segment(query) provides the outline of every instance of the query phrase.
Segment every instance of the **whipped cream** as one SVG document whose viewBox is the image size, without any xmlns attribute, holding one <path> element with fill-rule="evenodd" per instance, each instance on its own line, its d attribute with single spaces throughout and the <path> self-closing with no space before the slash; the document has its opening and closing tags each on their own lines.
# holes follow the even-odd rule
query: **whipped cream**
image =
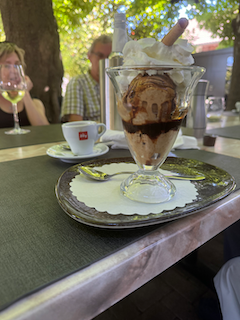
<svg viewBox="0 0 240 320">
<path fill-rule="evenodd" d="M 157 66 L 188 66 L 194 63 L 194 59 L 191 54 L 194 48 L 187 40 L 179 39 L 171 46 L 167 46 L 163 43 L 151 38 L 144 38 L 137 41 L 131 40 L 124 45 L 123 52 L 123 66 L 126 67 L 130 66 L 134 67 L 143 66 L 148 66 L 154 69 L 145 70 L 150 76 L 158 73 L 159 72 L 152 67 Z M 177 86 L 177 91 L 179 92 L 189 85 L 191 78 L 189 72 L 182 70 L 173 70 L 169 74 L 174 82 Z M 138 75 L 139 71 L 131 70 L 127 71 L 116 77 L 121 93 L 127 91 L 129 83 Z"/>
<path fill-rule="evenodd" d="M 194 63 L 194 59 L 191 54 L 193 51 L 193 46 L 189 44 L 187 40 L 182 39 L 178 39 L 171 47 L 167 46 L 163 43 L 156 40 L 152 38 L 144 38 L 137 41 L 132 40 L 126 43 L 123 50 L 124 62 L 123 66 L 134 66 L 147 65 L 151 66 L 158 65 L 183 65 L 187 66 Z"/>
</svg>

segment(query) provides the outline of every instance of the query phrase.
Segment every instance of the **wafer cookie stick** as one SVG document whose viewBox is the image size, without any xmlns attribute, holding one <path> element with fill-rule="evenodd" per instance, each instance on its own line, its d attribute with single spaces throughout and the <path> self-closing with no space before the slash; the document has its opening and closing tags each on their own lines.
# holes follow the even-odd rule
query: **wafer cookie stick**
<svg viewBox="0 0 240 320">
<path fill-rule="evenodd" d="M 163 43 L 167 46 L 172 46 L 176 40 L 180 37 L 185 30 L 188 25 L 188 21 L 186 18 L 182 18 L 178 20 L 178 21 L 169 32 L 162 40 Z"/>
</svg>

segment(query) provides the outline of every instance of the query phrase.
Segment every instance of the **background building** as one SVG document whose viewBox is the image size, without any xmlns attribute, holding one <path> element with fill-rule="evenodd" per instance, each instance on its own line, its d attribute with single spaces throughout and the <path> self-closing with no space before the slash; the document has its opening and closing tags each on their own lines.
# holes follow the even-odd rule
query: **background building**
<svg viewBox="0 0 240 320">
<path fill-rule="evenodd" d="M 209 96 L 224 97 L 228 94 L 231 76 L 231 72 L 233 60 L 233 47 L 218 50 L 202 52 L 194 54 L 193 56 L 195 60 L 195 65 L 202 66 L 206 68 L 206 72 L 202 78 L 210 81 L 207 95 Z"/>
<path fill-rule="evenodd" d="M 231 77 L 231 73 L 233 61 L 233 47 L 222 49 L 217 49 L 219 44 L 221 41 L 220 37 L 213 38 L 212 34 L 203 28 L 204 29 L 200 29 L 196 20 L 194 19 L 189 21 L 189 25 L 185 33 L 184 37 L 188 39 L 191 44 L 195 46 L 195 52 L 196 52 L 193 56 L 195 60 L 195 65 L 202 66 L 206 68 L 206 72 L 203 76 L 203 79 L 209 80 L 210 82 L 207 95 L 210 96 L 222 97 L 226 97 L 228 93 Z"/>
</svg>

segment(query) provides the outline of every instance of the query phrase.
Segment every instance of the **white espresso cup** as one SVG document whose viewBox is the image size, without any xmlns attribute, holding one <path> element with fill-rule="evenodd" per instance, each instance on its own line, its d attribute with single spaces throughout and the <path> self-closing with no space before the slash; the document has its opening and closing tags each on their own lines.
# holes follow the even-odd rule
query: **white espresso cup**
<svg viewBox="0 0 240 320">
<path fill-rule="evenodd" d="M 72 121 L 74 122 L 69 122 L 62 124 L 62 130 L 64 137 L 68 143 L 72 151 L 76 155 L 87 155 L 93 153 L 93 148 L 96 141 L 105 133 L 106 129 L 105 124 L 101 123 L 97 123 L 93 121 Z M 102 127 L 102 131 L 100 133 L 98 132 L 100 127 Z"/>
</svg>

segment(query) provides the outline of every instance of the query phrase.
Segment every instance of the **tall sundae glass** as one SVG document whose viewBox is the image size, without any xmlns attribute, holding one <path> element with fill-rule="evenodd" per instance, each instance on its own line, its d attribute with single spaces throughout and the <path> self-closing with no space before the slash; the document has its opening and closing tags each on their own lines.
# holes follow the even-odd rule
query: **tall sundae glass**
<svg viewBox="0 0 240 320">
<path fill-rule="evenodd" d="M 159 203 L 168 201 L 174 196 L 176 189 L 173 183 L 158 170 L 166 159 L 176 140 L 182 121 L 187 114 L 189 105 L 193 91 L 199 80 L 205 71 L 205 69 L 197 66 L 184 66 L 180 64 L 162 64 L 159 60 L 153 64 L 139 65 L 124 64 L 123 66 L 110 68 L 106 71 L 114 87 L 117 101 L 118 112 L 122 120 L 125 136 L 128 143 L 129 149 L 139 169 L 122 182 L 120 188 L 123 194 L 132 200 L 148 203 Z M 129 51 L 134 54 L 136 44 L 128 44 L 133 47 Z M 145 57 L 146 50 L 146 46 L 144 45 L 144 55 Z M 140 49 L 136 48 L 137 55 Z"/>
</svg>

